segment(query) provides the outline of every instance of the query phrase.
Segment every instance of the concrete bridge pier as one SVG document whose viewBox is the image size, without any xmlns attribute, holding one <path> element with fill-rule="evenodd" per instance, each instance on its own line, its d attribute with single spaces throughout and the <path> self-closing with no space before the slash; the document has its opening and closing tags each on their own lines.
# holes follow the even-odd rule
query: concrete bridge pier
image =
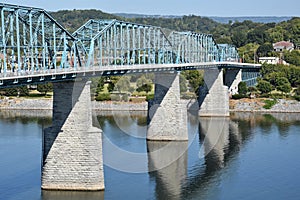
<svg viewBox="0 0 300 200">
<path fill-rule="evenodd" d="M 179 141 L 184 141 L 188 140 L 187 119 L 187 109 L 185 104 L 180 101 L 180 97 L 179 74 L 176 72 L 167 72 L 163 73 L 155 73 L 155 93 L 153 101 L 149 102 L 148 107 L 148 125 L 147 140 L 168 141 L 176 140 Z"/>
<path fill-rule="evenodd" d="M 238 93 L 238 86 L 241 81 L 242 83 L 242 70 L 240 69 L 227 69 L 224 76 L 224 84 L 229 87 L 229 92 L 232 96 L 233 95 Z"/>
<path fill-rule="evenodd" d="M 206 117 L 211 116 L 215 116 L 220 117 L 229 116 L 229 100 L 228 87 L 224 86 L 223 79 L 223 70 L 221 69 L 206 69 L 204 73 L 204 82 L 205 82 L 204 86 L 199 89 L 199 104 L 200 108 L 199 112 L 199 116 Z"/>
<path fill-rule="evenodd" d="M 53 107 L 53 119 L 52 126 L 44 130 L 43 153 L 42 185 L 42 189 L 49 190 L 104 190 L 104 179 L 103 170 L 101 130 L 92 126 L 92 115 L 90 93 L 90 82 L 84 81 L 66 81 L 52 84 L 54 88 Z"/>
</svg>

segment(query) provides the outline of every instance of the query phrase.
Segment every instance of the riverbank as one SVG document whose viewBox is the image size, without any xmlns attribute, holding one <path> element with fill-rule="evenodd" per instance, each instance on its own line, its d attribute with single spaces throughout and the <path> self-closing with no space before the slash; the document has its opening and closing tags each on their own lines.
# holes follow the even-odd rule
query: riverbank
<svg viewBox="0 0 300 200">
<path fill-rule="evenodd" d="M 293 100 L 289 100 L 279 99 L 276 104 L 272 108 L 268 109 L 262 108 L 265 104 L 263 99 L 258 98 L 256 99 L 250 99 L 230 100 L 230 112 L 268 112 L 296 113 L 300 113 L 300 102 Z M 35 99 L 21 98 L 5 98 L 0 100 L 0 110 L 52 110 L 52 98 L 39 98 Z M 148 102 L 143 102 L 140 103 L 124 102 L 102 101 L 102 102 L 93 101 L 92 104 L 93 110 L 100 111 L 147 111 L 148 107 Z M 194 110 L 196 107 L 191 100 L 185 100 L 187 107 L 194 106 Z"/>
</svg>

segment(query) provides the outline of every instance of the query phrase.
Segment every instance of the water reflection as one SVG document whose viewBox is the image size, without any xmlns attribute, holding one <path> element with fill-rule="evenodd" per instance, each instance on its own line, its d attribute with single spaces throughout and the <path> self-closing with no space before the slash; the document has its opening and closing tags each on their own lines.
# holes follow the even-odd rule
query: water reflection
<svg viewBox="0 0 300 200">
<path fill-rule="evenodd" d="M 156 181 L 156 199 L 181 199 L 182 186 L 184 186 L 187 175 L 187 156 L 188 142 L 177 142 L 173 141 L 167 142 L 151 141 L 147 141 L 148 157 L 148 163 L 150 174 L 149 172 L 150 177 L 154 177 Z"/>
<path fill-rule="evenodd" d="M 147 173 L 127 173 L 105 167 L 106 190 L 102 192 L 81 192 L 41 191 L 40 186 L 41 147 L 42 143 L 41 131 L 43 126 L 51 123 L 51 116 L 39 116 L 40 112 L 0 111 L 0 199 L 40 199 L 44 200 L 57 199 L 71 200 L 82 199 L 100 200 L 105 199 L 299 199 L 300 195 L 299 189 L 300 185 L 299 180 L 300 159 L 298 154 L 300 143 L 300 114 L 271 114 L 235 113 L 229 118 L 199 118 L 195 116 L 189 116 L 189 130 L 196 130 L 197 137 L 190 137 L 194 141 L 184 142 L 153 142 L 142 139 L 146 133 L 146 115 L 130 113 L 130 119 L 125 115 L 105 115 L 98 116 L 99 124 L 110 141 L 131 152 L 144 153 L 145 157 L 140 163 L 151 172 Z M 136 167 L 139 163 L 120 160 L 119 164 L 123 169 L 125 165 Z M 103 144 L 105 156 L 113 156 L 109 149 L 105 149 L 107 145 Z"/>
<path fill-rule="evenodd" d="M 44 191 L 43 189 L 42 194 L 42 200 L 104 200 L 104 193 L 103 191 L 99 192 L 83 192 L 65 191 Z"/>
</svg>

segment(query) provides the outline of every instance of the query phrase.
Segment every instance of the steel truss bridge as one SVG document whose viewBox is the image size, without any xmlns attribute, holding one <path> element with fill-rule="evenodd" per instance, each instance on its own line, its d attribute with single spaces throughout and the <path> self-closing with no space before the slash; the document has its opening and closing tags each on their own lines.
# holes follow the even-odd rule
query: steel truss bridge
<svg viewBox="0 0 300 200">
<path fill-rule="evenodd" d="M 99 20 L 91 19 L 72 34 L 61 25 L 46 11 L 42 9 L 14 5 L 0 4 L 0 22 L 1 26 L 0 33 L 0 87 L 5 87 L 15 85 L 38 83 L 48 81 L 52 82 L 73 79 L 77 77 L 97 75 L 119 75 L 129 73 L 133 73 L 197 69 L 216 68 L 236 68 L 258 72 L 260 65 L 238 63 L 239 59 L 237 50 L 234 46 L 226 44 L 217 44 L 211 35 L 189 32 L 179 32 L 167 30 L 159 27 L 115 20 Z"/>
</svg>

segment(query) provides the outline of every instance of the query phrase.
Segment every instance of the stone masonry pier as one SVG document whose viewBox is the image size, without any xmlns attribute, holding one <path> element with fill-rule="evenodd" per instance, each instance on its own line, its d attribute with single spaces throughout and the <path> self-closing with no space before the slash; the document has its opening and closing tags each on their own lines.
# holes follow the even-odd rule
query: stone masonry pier
<svg viewBox="0 0 300 200">
<path fill-rule="evenodd" d="M 199 89 L 199 104 L 200 108 L 199 112 L 199 116 L 205 117 L 210 116 L 222 117 L 223 116 L 229 116 L 229 98 L 228 87 L 224 86 L 223 75 L 223 70 L 221 69 L 206 69 L 204 73 L 204 82 L 205 82 L 204 86 Z"/>
<path fill-rule="evenodd" d="M 92 126 L 92 118 L 90 92 L 90 83 L 85 81 L 76 82 L 70 81 L 68 82 L 53 83 L 54 90 L 53 107 L 53 122 L 51 127 L 44 130 L 43 160 L 42 181 L 42 189 L 49 190 L 104 190 L 104 179 L 103 170 L 101 130 Z"/>
<path fill-rule="evenodd" d="M 154 100 L 149 103 L 148 114 L 149 122 L 147 136 L 147 140 L 169 141 L 174 140 L 188 140 L 187 119 L 187 110 L 186 106 L 180 99 L 180 95 L 179 76 L 177 72 L 173 73 L 169 72 L 170 73 L 160 73 L 155 74 L 155 91 Z"/>
</svg>

